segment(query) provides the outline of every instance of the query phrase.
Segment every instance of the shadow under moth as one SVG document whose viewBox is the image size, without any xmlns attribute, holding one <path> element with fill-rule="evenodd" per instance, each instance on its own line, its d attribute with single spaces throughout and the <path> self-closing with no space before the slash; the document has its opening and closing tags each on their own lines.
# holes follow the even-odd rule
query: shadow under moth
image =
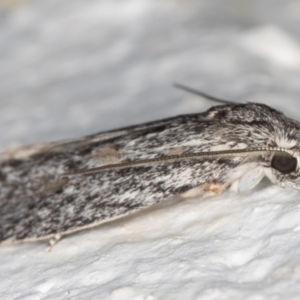
<svg viewBox="0 0 300 300">
<path fill-rule="evenodd" d="M 98 225 L 102 223 L 134 212 L 165 200 L 175 195 L 186 197 L 214 195 L 218 194 L 228 187 L 235 191 L 240 192 L 252 189 L 266 176 L 275 184 L 281 187 L 289 186 L 300 190 L 299 170 L 300 148 L 300 124 L 267 105 L 257 103 L 237 104 L 220 100 L 223 104 L 211 108 L 205 112 L 178 116 L 162 120 L 96 134 L 70 141 L 21 147 L 3 152 L 0 156 L 0 243 L 6 243 L 44 239 L 50 239 L 49 250 L 62 235 Z M 200 95 L 216 100 L 215 98 L 200 93 Z"/>
</svg>

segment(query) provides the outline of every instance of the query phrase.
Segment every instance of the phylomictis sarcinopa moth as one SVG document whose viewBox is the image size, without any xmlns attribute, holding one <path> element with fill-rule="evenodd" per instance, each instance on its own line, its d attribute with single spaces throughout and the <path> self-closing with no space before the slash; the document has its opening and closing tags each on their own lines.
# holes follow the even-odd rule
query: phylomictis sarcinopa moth
<svg viewBox="0 0 300 300">
<path fill-rule="evenodd" d="M 300 190 L 300 174 L 298 161 L 300 157 L 300 124 L 267 105 L 256 103 L 234 104 L 225 100 L 226 104 L 213 107 L 202 113 L 183 115 L 162 120 L 92 135 L 72 141 L 35 145 L 6 151 L 0 155 L 0 242 L 5 243 L 50 238 L 50 248 L 62 235 L 88 228 L 147 207 L 176 195 L 191 197 L 198 194 L 207 195 L 220 194 L 227 186 L 236 191 L 241 192 L 254 188 L 265 175 L 275 184 L 281 187 L 289 186 Z"/>
</svg>

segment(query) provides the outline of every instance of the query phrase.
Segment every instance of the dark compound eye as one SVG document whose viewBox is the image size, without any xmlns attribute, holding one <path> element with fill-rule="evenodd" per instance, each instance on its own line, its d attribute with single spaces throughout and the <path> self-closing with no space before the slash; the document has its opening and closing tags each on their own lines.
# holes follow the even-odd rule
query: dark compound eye
<svg viewBox="0 0 300 300">
<path fill-rule="evenodd" d="M 271 162 L 271 167 L 279 171 L 284 174 L 288 174 L 295 171 L 297 167 L 297 159 L 290 155 L 274 155 Z"/>
</svg>

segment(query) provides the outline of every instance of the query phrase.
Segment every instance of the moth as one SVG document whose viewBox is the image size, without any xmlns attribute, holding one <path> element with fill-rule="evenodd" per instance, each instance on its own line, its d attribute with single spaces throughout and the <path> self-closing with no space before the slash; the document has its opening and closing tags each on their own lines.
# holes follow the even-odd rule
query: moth
<svg viewBox="0 0 300 300">
<path fill-rule="evenodd" d="M 205 112 L 178 116 L 143 124 L 95 134 L 74 140 L 28 146 L 7 150 L 0 155 L 0 243 L 6 243 L 50 239 L 49 250 L 61 236 L 87 228 L 127 215 L 165 200 L 175 195 L 186 197 L 215 195 L 227 188 L 239 192 L 243 192 L 252 189 L 266 176 L 275 185 L 300 189 L 300 123 L 289 118 L 280 112 L 264 104 L 255 103 L 239 104 L 220 100 L 200 93 L 200 95 L 223 103 L 209 109 Z"/>
</svg>

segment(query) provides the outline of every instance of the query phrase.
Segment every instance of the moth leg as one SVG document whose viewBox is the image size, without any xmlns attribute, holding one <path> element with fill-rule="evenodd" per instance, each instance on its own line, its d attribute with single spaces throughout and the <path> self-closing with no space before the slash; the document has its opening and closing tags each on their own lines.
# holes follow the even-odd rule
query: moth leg
<svg viewBox="0 0 300 300">
<path fill-rule="evenodd" d="M 51 252 L 52 249 L 55 244 L 57 244 L 57 242 L 61 239 L 62 235 L 58 234 L 57 234 L 53 236 L 49 241 L 47 246 L 45 250 L 48 252 Z"/>
<path fill-rule="evenodd" d="M 207 183 L 196 187 L 185 192 L 179 195 L 184 198 L 191 198 L 200 195 L 205 197 L 206 196 L 212 196 L 220 194 L 223 188 L 222 185 L 214 182 L 210 182 L 212 183 Z"/>
<path fill-rule="evenodd" d="M 243 175 L 237 180 L 232 183 L 230 189 L 231 191 L 240 192 L 244 192 L 253 189 L 256 185 L 260 184 L 259 183 L 265 175 L 265 171 L 263 167 L 258 166 L 254 168 L 247 172 Z"/>
<path fill-rule="evenodd" d="M 299 187 L 297 188 L 297 184 L 295 183 L 290 182 L 285 180 L 284 175 L 277 171 L 271 168 L 266 168 L 265 173 L 265 174 L 270 180 L 273 184 L 278 186 L 284 188 L 287 186 L 290 186 L 296 189 L 298 189 Z"/>
</svg>

